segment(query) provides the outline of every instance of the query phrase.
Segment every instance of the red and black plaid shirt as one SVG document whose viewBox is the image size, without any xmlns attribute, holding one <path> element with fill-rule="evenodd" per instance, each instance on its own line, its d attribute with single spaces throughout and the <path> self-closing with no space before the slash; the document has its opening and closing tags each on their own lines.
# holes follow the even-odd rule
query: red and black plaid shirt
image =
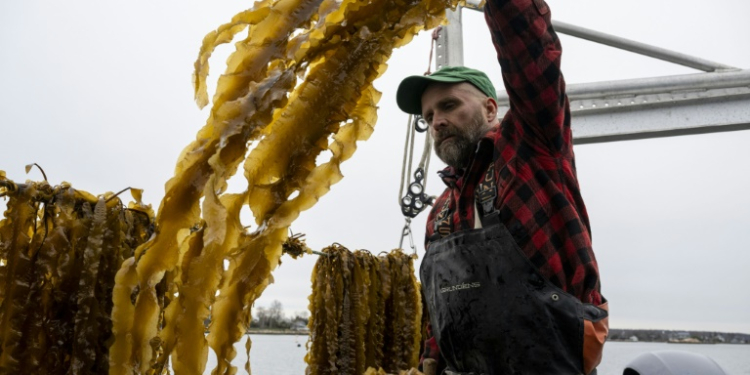
<svg viewBox="0 0 750 375">
<path fill-rule="evenodd" d="M 526 255 L 546 279 L 586 303 L 601 304 L 598 268 L 592 249 L 589 220 L 579 189 L 573 154 L 569 104 L 560 67 L 561 47 L 550 21 L 549 8 L 543 0 L 489 0 L 485 8 L 485 14 L 502 71 L 503 80 L 510 99 L 510 109 L 497 127 L 488 132 L 481 141 L 470 167 L 462 171 L 449 167 L 440 173 L 448 187 L 436 201 L 427 221 L 426 246 L 428 252 L 430 242 L 441 237 L 435 231 L 435 216 L 448 204 L 452 232 L 474 228 L 474 195 L 477 184 L 481 182 L 489 164 L 493 161 L 498 190 L 495 206 L 502 220 Z M 433 349 L 428 357 L 437 358 Z M 435 346 L 429 339 L 426 345 Z"/>
</svg>

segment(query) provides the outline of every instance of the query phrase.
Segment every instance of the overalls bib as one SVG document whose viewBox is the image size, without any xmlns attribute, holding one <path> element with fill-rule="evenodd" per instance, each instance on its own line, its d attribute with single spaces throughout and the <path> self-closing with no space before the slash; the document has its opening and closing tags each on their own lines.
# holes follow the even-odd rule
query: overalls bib
<svg viewBox="0 0 750 375">
<path fill-rule="evenodd" d="M 478 185 L 476 197 L 483 228 L 456 232 L 432 243 L 421 264 L 420 271 L 422 286 L 430 316 L 433 334 L 448 366 L 445 372 L 494 375 L 498 374 L 551 375 L 584 374 L 583 346 L 584 320 L 597 321 L 607 317 L 608 312 L 590 304 L 585 304 L 545 279 L 525 256 L 508 230 L 500 220 L 493 204 L 498 190 L 493 178 Z"/>
</svg>

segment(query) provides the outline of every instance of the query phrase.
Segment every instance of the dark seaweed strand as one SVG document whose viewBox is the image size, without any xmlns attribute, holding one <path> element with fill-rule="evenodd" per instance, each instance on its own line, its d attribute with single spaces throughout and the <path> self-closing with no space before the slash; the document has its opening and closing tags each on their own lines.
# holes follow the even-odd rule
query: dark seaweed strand
<svg viewBox="0 0 750 375">
<path fill-rule="evenodd" d="M 316 367 L 313 363 L 314 358 L 313 347 L 317 348 L 314 341 L 317 335 L 315 324 L 317 309 L 316 299 L 317 295 L 316 292 L 318 285 L 317 276 L 318 278 L 319 258 L 314 265 L 311 275 L 311 293 L 308 297 L 308 311 L 310 312 L 310 316 L 308 320 L 308 326 L 309 334 L 305 345 L 306 353 L 304 358 L 306 365 L 305 374 L 314 374 L 314 368 Z"/>
<path fill-rule="evenodd" d="M 29 354 L 33 354 L 36 349 L 41 351 L 37 368 L 39 373 L 48 374 L 65 373 L 67 366 L 63 364 L 66 354 L 60 346 L 55 335 L 56 322 L 53 318 L 58 310 L 57 301 L 59 290 L 58 264 L 62 254 L 68 252 L 71 247 L 69 238 L 70 230 L 66 226 L 66 215 L 73 215 L 73 204 L 67 204 L 68 210 L 64 211 L 62 207 L 72 199 L 71 189 L 56 188 L 54 197 L 45 207 L 49 212 L 47 216 L 52 222 L 49 235 L 40 249 L 39 260 L 42 266 L 39 270 L 45 274 L 45 281 L 42 293 L 43 306 L 42 311 L 44 322 L 42 328 L 42 337 L 31 345 L 40 345 L 39 348 L 29 349 Z M 29 368 L 33 368 L 30 364 L 35 358 L 28 358 Z"/>
<path fill-rule="evenodd" d="M 79 307 L 79 292 L 81 277 L 85 262 L 85 253 L 88 246 L 88 238 L 91 233 L 94 217 L 91 205 L 88 201 L 76 200 L 73 210 L 75 216 L 68 225 L 72 228 L 71 248 L 67 254 L 63 254 L 59 265 L 59 290 L 55 324 L 56 334 L 62 344 L 60 346 L 60 355 L 67 372 L 75 373 L 73 363 L 76 355 L 70 351 L 76 352 L 76 318 Z"/>
<path fill-rule="evenodd" d="M 412 346 L 414 334 L 413 335 L 414 324 L 413 322 L 414 314 L 413 310 L 414 300 L 413 294 L 410 293 L 411 287 L 411 278 L 409 274 L 409 264 L 410 258 L 402 252 L 400 252 L 398 270 L 401 279 L 400 286 L 403 298 L 403 324 L 400 328 L 400 335 L 402 343 L 402 348 L 400 369 L 407 369 L 411 368 L 411 360 Z"/>
<path fill-rule="evenodd" d="M 2 344 L 0 348 L 0 372 L 9 374 L 20 373 L 20 343 L 22 336 L 22 329 L 25 318 L 25 310 L 30 295 L 31 261 L 28 255 L 31 238 L 26 234 L 33 230 L 32 226 L 36 215 L 36 205 L 33 199 L 36 188 L 32 185 L 18 188 L 7 204 L 6 217 L 3 224 L 3 237 L 7 239 L 6 262 L 3 275 L 2 286 L 5 294 L 0 311 L 0 337 Z"/>
<path fill-rule="evenodd" d="M 339 317 L 337 304 L 338 304 L 336 289 L 337 289 L 337 284 L 340 279 L 338 276 L 341 266 L 341 261 L 335 248 L 332 247 L 328 250 L 335 255 L 330 258 L 330 264 L 327 268 L 325 288 L 326 320 L 326 346 L 328 354 L 328 362 L 321 372 L 321 374 L 334 374 L 338 373 L 336 365 L 338 346 L 338 317 Z"/>
<path fill-rule="evenodd" d="M 370 285 L 368 292 L 368 303 L 369 315 L 366 324 L 366 336 L 365 340 L 366 348 L 366 367 L 378 368 L 381 366 L 380 359 L 382 356 L 382 325 L 380 322 L 382 318 L 382 313 L 380 308 L 382 300 L 382 296 L 380 272 L 380 268 L 378 259 L 370 254 L 366 257 L 367 271 L 369 273 Z"/>
<path fill-rule="evenodd" d="M 384 320 L 383 331 L 384 335 L 383 342 L 383 353 L 382 368 L 387 372 L 391 372 L 396 367 L 395 364 L 396 359 L 393 356 L 394 350 L 394 345 L 396 345 L 396 337 L 394 337 L 394 327 L 396 315 L 395 308 L 395 304 L 393 300 L 395 288 L 395 280 L 392 279 L 391 265 L 392 260 L 387 256 L 380 256 L 384 288 L 388 291 L 384 298 Z"/>
<path fill-rule="evenodd" d="M 406 361 L 404 357 L 405 348 L 404 331 L 404 327 L 408 325 L 405 312 L 406 304 L 406 298 L 404 288 L 404 280 L 403 265 L 404 259 L 400 251 L 392 251 L 389 255 L 393 260 L 391 263 L 391 270 L 393 277 L 392 289 L 393 287 L 392 298 L 394 305 L 394 317 L 393 333 L 394 337 L 393 354 L 394 362 L 392 371 L 406 370 Z"/>
<path fill-rule="evenodd" d="M 337 361 L 337 365 L 340 374 L 347 375 L 355 373 L 355 353 L 356 347 L 354 339 L 354 313 L 352 303 L 352 257 L 350 252 L 343 247 L 339 254 L 342 264 L 340 277 L 342 286 L 341 293 L 341 317 L 338 330 L 339 334 L 339 356 Z"/>
<path fill-rule="evenodd" d="M 74 306 L 69 303 L 68 292 L 70 288 L 67 282 L 68 275 L 75 261 L 75 244 L 79 242 L 81 237 L 85 238 L 88 234 L 88 226 L 83 223 L 91 218 L 82 218 L 76 210 L 75 190 L 63 188 L 57 191 L 53 205 L 55 213 L 54 217 L 55 229 L 51 239 L 46 240 L 55 248 L 51 251 L 50 278 L 49 277 L 50 292 L 46 313 L 45 333 L 49 346 L 42 360 L 42 373 L 49 374 L 66 374 L 70 365 L 69 349 L 72 345 L 68 339 L 70 326 L 66 323 L 73 320 Z"/>
<path fill-rule="evenodd" d="M 399 346 L 398 359 L 399 357 L 398 370 L 405 370 L 409 368 L 409 357 L 411 344 L 410 339 L 413 336 L 409 334 L 412 328 L 409 308 L 412 302 L 409 298 L 407 291 L 409 280 L 408 268 L 406 263 L 408 259 L 401 251 L 397 251 L 397 257 L 398 261 L 395 265 L 394 270 L 398 275 L 399 281 L 398 285 L 399 295 L 399 303 L 400 323 L 396 331 L 398 336 Z"/>
<path fill-rule="evenodd" d="M 44 227 L 45 231 L 36 231 L 29 250 L 33 251 L 31 257 L 32 273 L 28 303 L 26 309 L 26 317 L 23 327 L 23 336 L 19 346 L 22 354 L 20 359 L 22 368 L 30 372 L 40 372 L 42 360 L 47 351 L 49 343 L 46 339 L 44 323 L 49 306 L 50 295 L 52 291 L 49 279 L 52 269 L 50 264 L 54 258 L 53 254 L 55 240 L 54 205 L 50 203 L 52 197 L 45 197 L 37 195 L 34 199 L 43 201 L 39 205 L 44 212 L 41 216 L 42 223 L 38 225 Z"/>
<path fill-rule="evenodd" d="M 315 366 L 311 375 L 316 375 L 324 372 L 329 359 L 326 343 L 326 323 L 329 317 L 327 315 L 325 285 L 330 263 L 329 257 L 321 257 L 317 263 L 318 271 L 316 279 L 317 287 L 313 289 L 316 299 L 316 310 L 310 311 L 319 318 L 313 320 L 314 324 L 314 335 L 311 350 L 314 355 L 313 359 Z M 318 311 L 317 315 L 313 311 Z"/>
<path fill-rule="evenodd" d="M 366 325 L 369 313 L 368 293 L 369 287 L 369 274 L 366 262 L 365 253 L 361 251 L 354 252 L 354 265 L 353 280 L 354 292 L 352 293 L 355 318 L 355 330 L 354 335 L 356 362 L 355 370 L 357 374 L 361 374 L 365 372 L 366 348 L 365 342 L 366 330 Z"/>
<path fill-rule="evenodd" d="M 331 356 L 336 354 L 329 346 L 336 337 L 331 335 L 330 322 L 335 318 L 335 309 L 332 304 L 333 285 L 329 284 L 330 275 L 336 259 L 333 257 L 326 258 L 321 288 L 323 306 L 320 307 L 324 310 L 325 321 L 320 321 L 323 331 L 323 337 L 320 339 L 322 343 L 321 350 L 325 350 L 325 355 L 326 361 L 321 363 L 319 369 L 319 374 L 328 374 L 332 363 Z M 331 253 L 331 249 L 324 249 L 325 252 Z"/>
<path fill-rule="evenodd" d="M 94 338 L 96 357 L 91 369 L 95 373 L 105 373 L 109 371 L 109 345 L 113 339 L 111 314 L 113 305 L 113 298 L 112 293 L 114 286 L 114 281 L 116 273 L 124 259 L 120 254 L 128 252 L 121 249 L 124 245 L 123 236 L 123 228 L 126 224 L 125 217 L 126 210 L 118 200 L 117 204 L 107 204 L 106 221 L 104 226 L 103 241 L 103 246 L 98 273 L 98 281 L 94 287 L 94 298 L 97 302 L 96 326 L 98 331 Z"/>
<path fill-rule="evenodd" d="M 391 294 L 391 277 L 388 264 L 389 261 L 387 257 L 378 257 L 378 263 L 379 275 L 381 282 L 381 286 L 382 294 L 379 306 L 380 326 L 379 332 L 383 333 L 380 341 L 379 352 L 379 368 L 385 368 L 389 359 L 388 346 L 390 342 L 390 337 L 388 328 L 391 321 L 389 318 L 389 302 Z"/>
<path fill-rule="evenodd" d="M 308 309 L 310 313 L 308 324 L 309 335 L 306 344 L 307 351 L 305 356 L 306 368 L 305 373 L 309 375 L 318 375 L 318 361 L 320 357 L 319 345 L 323 343 L 319 341 L 320 333 L 317 329 L 321 326 L 319 322 L 323 317 L 324 312 L 320 310 L 320 305 L 318 298 L 320 295 L 320 276 L 322 257 L 319 257 L 313 267 L 311 278 L 311 293 L 308 299 Z"/>
<path fill-rule="evenodd" d="M 83 252 L 79 254 L 81 258 L 81 264 L 77 290 L 75 294 L 77 304 L 74 318 L 71 372 L 77 374 L 85 374 L 92 372 L 97 354 L 95 345 L 98 328 L 96 319 L 99 312 L 99 305 L 95 298 L 95 286 L 98 281 L 101 257 L 103 248 L 107 211 L 105 202 L 102 197 L 95 205 L 93 212 L 93 218 L 90 231 Z"/>
<path fill-rule="evenodd" d="M 416 278 L 414 266 L 414 257 L 408 256 L 407 266 L 408 282 L 408 297 L 412 304 L 410 308 L 410 314 L 406 316 L 410 317 L 409 341 L 409 346 L 410 350 L 408 367 L 417 367 L 419 363 L 420 346 L 422 342 L 422 309 L 421 288 Z"/>
<path fill-rule="evenodd" d="M 417 341 L 414 337 L 419 334 L 417 323 L 420 317 L 421 313 L 417 311 L 418 300 L 420 297 L 415 287 L 416 283 L 413 271 L 413 259 L 406 254 L 402 253 L 402 258 L 401 271 L 403 279 L 403 284 L 405 303 L 404 316 L 405 325 L 401 328 L 403 329 L 404 351 L 404 369 L 414 368 L 418 364 L 413 362 L 415 355 L 415 344 Z"/>
</svg>

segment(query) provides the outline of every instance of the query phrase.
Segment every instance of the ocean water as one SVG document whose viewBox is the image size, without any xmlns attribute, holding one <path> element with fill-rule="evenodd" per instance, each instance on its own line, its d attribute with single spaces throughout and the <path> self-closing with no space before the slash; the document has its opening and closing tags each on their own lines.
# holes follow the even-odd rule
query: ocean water
<svg viewBox="0 0 750 375">
<path fill-rule="evenodd" d="M 633 342 L 609 342 L 605 345 L 604 358 L 598 369 L 600 375 L 621 375 L 626 365 L 641 354 L 654 351 L 677 350 L 701 354 L 711 357 L 731 375 L 750 375 L 750 345 L 738 345 L 720 344 L 714 345 L 692 344 L 676 344 Z M 296 336 L 290 335 L 252 335 L 251 362 L 251 370 L 253 375 L 302 375 L 305 371 L 304 357 L 306 352 L 305 344 L 307 339 L 305 335 Z M 232 363 L 239 368 L 238 374 L 245 374 L 244 368 L 247 357 L 245 349 L 245 338 L 235 346 L 238 355 Z M 216 364 L 216 358 L 210 350 L 206 373 L 208 375 Z"/>
</svg>

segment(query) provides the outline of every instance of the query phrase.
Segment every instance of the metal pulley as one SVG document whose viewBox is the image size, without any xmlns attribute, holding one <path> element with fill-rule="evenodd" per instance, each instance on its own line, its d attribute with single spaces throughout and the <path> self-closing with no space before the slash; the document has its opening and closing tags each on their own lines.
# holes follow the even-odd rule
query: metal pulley
<svg viewBox="0 0 750 375">
<path fill-rule="evenodd" d="M 415 115 L 414 118 L 413 125 L 416 131 L 420 133 L 424 133 L 425 132 L 429 129 L 429 125 L 428 124 L 421 115 Z"/>
<path fill-rule="evenodd" d="M 424 183 L 423 185 L 425 171 L 420 167 L 414 172 L 414 182 L 409 184 L 406 194 L 401 199 L 401 204 L 402 214 L 407 217 L 412 218 L 416 217 L 420 213 L 429 205 L 432 205 L 434 198 L 429 196 L 424 193 Z"/>
</svg>

